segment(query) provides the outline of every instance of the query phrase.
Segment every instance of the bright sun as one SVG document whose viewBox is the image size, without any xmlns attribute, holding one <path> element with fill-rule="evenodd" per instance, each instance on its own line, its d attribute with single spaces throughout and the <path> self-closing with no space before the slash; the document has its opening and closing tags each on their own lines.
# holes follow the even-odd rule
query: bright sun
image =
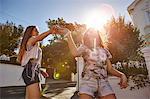
<svg viewBox="0 0 150 99">
<path fill-rule="evenodd" d="M 113 16 L 115 16 L 115 12 L 113 8 L 111 8 L 113 7 L 107 4 L 103 4 L 98 8 L 94 9 L 90 11 L 89 10 L 87 14 L 86 12 L 84 19 L 84 22 L 87 26 L 88 28 L 91 27 L 96 29 L 99 30 L 103 29 L 104 24 L 106 24 L 108 20 L 111 20 L 109 19 Z"/>
</svg>

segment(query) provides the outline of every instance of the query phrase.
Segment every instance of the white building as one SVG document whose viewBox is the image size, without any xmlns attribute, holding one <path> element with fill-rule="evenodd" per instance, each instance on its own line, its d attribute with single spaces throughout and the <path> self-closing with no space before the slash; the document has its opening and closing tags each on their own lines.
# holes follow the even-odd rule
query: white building
<svg viewBox="0 0 150 99">
<path fill-rule="evenodd" d="M 147 68 L 149 71 L 149 79 L 150 77 L 150 0 L 136 0 L 130 5 L 129 5 L 128 9 L 127 9 L 132 19 L 134 24 L 140 31 L 140 35 L 143 36 L 144 41 L 145 39 L 144 48 L 143 46 L 142 51 L 144 55 L 147 67 Z"/>
</svg>

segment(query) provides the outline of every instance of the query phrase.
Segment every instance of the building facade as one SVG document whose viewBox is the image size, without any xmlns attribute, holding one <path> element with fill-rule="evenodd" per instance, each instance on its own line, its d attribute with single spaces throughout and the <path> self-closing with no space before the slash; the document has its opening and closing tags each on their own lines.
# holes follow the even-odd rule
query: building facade
<svg viewBox="0 0 150 99">
<path fill-rule="evenodd" d="M 128 9 L 127 9 L 132 19 L 134 24 L 140 31 L 140 36 L 142 36 L 145 42 L 144 41 L 143 48 L 140 50 L 142 51 L 145 58 L 146 63 L 148 71 L 149 71 L 149 79 L 150 77 L 150 0 L 136 0 L 130 5 L 129 5 Z"/>
</svg>

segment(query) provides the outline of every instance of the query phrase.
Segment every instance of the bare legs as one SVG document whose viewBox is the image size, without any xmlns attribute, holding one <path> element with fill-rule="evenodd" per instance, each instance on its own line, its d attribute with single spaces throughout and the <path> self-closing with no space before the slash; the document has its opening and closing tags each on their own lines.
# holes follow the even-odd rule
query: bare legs
<svg viewBox="0 0 150 99">
<path fill-rule="evenodd" d="M 89 95 L 85 94 L 80 94 L 80 99 L 93 99 L 93 97 Z"/>
<path fill-rule="evenodd" d="M 101 99 L 116 99 L 116 98 L 115 94 L 111 94 L 109 95 L 98 98 Z"/>
<path fill-rule="evenodd" d="M 110 94 L 110 95 L 99 97 L 99 99 L 116 99 L 116 98 L 115 94 Z M 85 94 L 80 94 L 80 99 L 93 99 L 93 97 L 89 95 Z"/>
<path fill-rule="evenodd" d="M 32 84 L 26 87 L 26 95 L 25 99 L 40 99 L 41 95 L 40 94 L 40 90 L 39 83 L 36 83 Z"/>
</svg>

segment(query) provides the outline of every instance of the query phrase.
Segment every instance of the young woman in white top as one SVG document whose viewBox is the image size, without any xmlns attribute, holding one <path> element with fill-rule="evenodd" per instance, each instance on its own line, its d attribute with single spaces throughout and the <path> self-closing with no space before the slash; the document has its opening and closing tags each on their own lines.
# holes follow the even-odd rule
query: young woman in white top
<svg viewBox="0 0 150 99">
<path fill-rule="evenodd" d="M 42 53 L 41 48 L 39 46 L 39 41 L 43 40 L 46 37 L 50 34 L 53 34 L 58 33 L 57 28 L 59 27 L 55 26 L 52 26 L 52 28 L 50 30 L 39 35 L 39 33 L 36 27 L 37 26 L 28 26 L 25 31 L 24 34 L 20 47 L 19 53 L 17 59 L 21 64 L 21 66 L 24 66 L 24 69 L 22 73 L 22 77 L 26 85 L 26 99 L 40 99 L 41 95 L 40 96 L 39 77 L 40 70 L 39 69 L 41 65 Z"/>
</svg>

